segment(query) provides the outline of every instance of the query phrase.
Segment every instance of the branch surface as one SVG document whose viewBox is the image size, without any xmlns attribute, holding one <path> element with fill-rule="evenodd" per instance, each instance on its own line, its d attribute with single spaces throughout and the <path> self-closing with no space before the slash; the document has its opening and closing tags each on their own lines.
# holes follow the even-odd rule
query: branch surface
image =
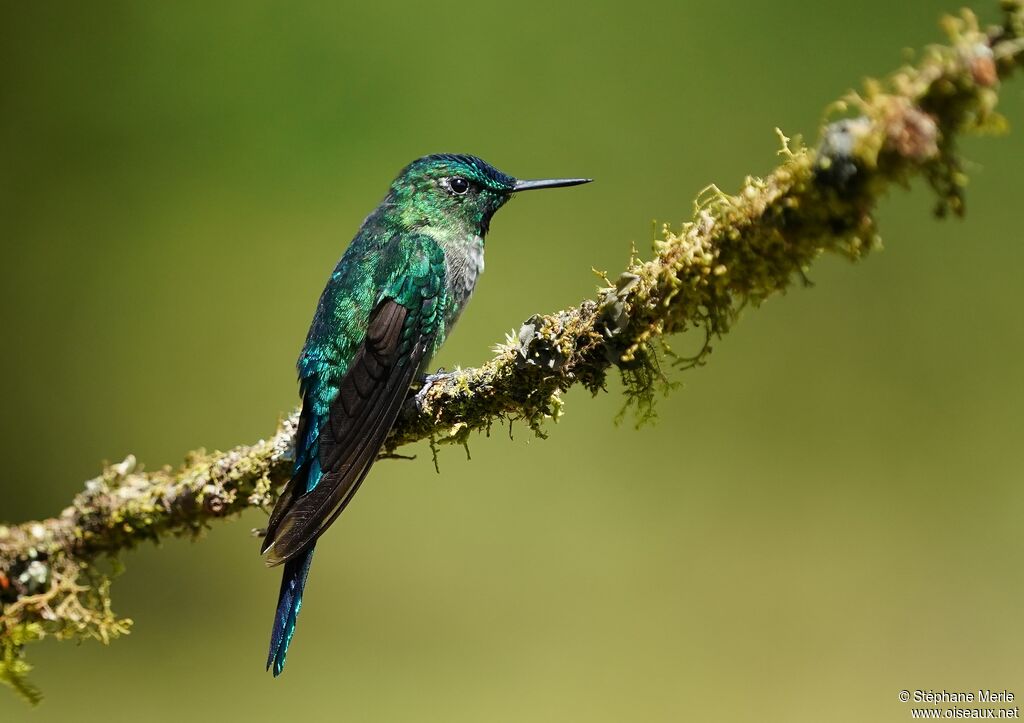
<svg viewBox="0 0 1024 723">
<path fill-rule="evenodd" d="M 1003 23 L 983 29 L 969 10 L 944 21 L 950 43 L 925 49 L 917 62 L 880 81 L 871 80 L 830 107 L 825 115 L 838 119 L 824 126 L 815 149 L 780 135 L 782 163 L 765 178 L 749 176 L 735 195 L 710 186 L 695 200 L 693 220 L 676 230 L 665 227 L 650 260 L 631 259 L 626 270 L 578 307 L 528 319 L 515 338 L 509 336 L 486 365 L 438 376 L 408 401 L 384 448 L 387 456 L 411 442 L 464 443 L 469 434 L 506 419 L 521 419 L 540 435 L 544 419 L 560 415 L 562 392 L 579 383 L 596 394 L 614 367 L 625 381 L 627 399 L 641 419 L 649 415 L 657 388 L 668 385 L 662 364 L 683 367 L 703 364 L 712 340 L 728 332 L 741 310 L 806 279 L 805 270 L 824 251 L 859 260 L 880 244 L 873 211 L 892 184 L 904 185 L 921 175 L 938 195 L 937 214 L 962 214 L 965 177 L 956 143 L 962 133 L 1002 131 L 1006 121 L 994 111 L 1001 84 L 1024 58 L 1024 0 L 1002 0 Z M 108 640 L 128 631 L 132 621 L 115 616 L 110 607 L 109 588 L 119 552 L 166 535 L 196 536 L 214 520 L 273 503 L 275 488 L 289 476 L 296 415 L 292 413 L 267 440 L 221 452 L 193 451 L 178 470 L 143 471 L 131 456 L 90 481 L 57 518 L 0 527 L 0 679 L 34 703 L 40 694 L 26 679 L 25 644 L 46 637 Z M 664 344 L 664 336 L 696 329 L 708 342 L 694 358 L 680 359 Z"/>
</svg>

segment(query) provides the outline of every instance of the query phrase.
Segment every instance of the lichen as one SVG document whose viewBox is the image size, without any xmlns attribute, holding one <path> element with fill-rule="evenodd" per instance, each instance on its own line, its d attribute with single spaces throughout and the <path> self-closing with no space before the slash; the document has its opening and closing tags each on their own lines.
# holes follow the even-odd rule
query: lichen
<svg viewBox="0 0 1024 723">
<path fill-rule="evenodd" d="M 133 457 L 104 468 L 56 519 L 0 527 L 0 653 L 0 679 L 29 701 L 38 703 L 39 691 L 26 680 L 30 667 L 24 657 L 24 644 L 47 637 L 62 639 L 94 639 L 104 643 L 129 632 L 131 620 L 117 616 L 111 608 L 110 586 L 120 568 L 116 554 L 146 541 L 156 541 L 165 535 L 198 536 L 213 519 L 235 514 L 249 506 L 269 503 L 273 485 L 284 480 L 290 467 L 288 457 L 296 419 L 285 420 L 273 438 L 223 453 L 191 452 L 180 470 L 143 471 Z"/>
<path fill-rule="evenodd" d="M 41 570 L 28 582 L 23 573 L 18 579 L 29 591 L 4 604 L 3 614 L 0 618 L 0 681 L 8 685 L 29 702 L 38 704 L 42 693 L 26 679 L 31 667 L 24 658 L 24 645 L 50 635 L 58 639 L 95 639 L 107 645 L 112 639 L 128 633 L 132 623 L 130 619 L 118 617 L 111 608 L 110 589 L 112 579 L 121 569 L 113 558 L 107 570 L 101 570 L 93 563 L 81 561 L 61 552 L 49 558 L 37 556 L 26 567 L 26 572 L 35 566 Z"/>
</svg>

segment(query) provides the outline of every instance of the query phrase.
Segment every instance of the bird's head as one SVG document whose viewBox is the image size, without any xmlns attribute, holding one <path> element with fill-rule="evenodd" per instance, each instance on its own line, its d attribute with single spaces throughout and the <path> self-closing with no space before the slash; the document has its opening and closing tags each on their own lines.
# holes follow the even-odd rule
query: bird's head
<svg viewBox="0 0 1024 723">
<path fill-rule="evenodd" d="M 507 175 L 481 159 L 471 155 L 451 154 L 437 154 L 420 158 L 408 165 L 393 181 L 387 202 L 393 212 L 397 212 L 404 226 L 411 229 L 427 227 L 469 233 L 482 236 L 487 232 L 491 217 L 515 193 L 528 190 L 576 185 L 588 182 L 592 179 L 550 179 L 523 181 Z"/>
</svg>

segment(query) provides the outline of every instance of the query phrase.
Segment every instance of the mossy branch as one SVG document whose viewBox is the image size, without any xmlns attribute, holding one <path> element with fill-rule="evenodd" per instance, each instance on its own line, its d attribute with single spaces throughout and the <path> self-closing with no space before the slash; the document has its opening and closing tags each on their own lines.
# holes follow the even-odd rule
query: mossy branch
<svg viewBox="0 0 1024 723">
<path fill-rule="evenodd" d="M 659 359 L 679 368 L 704 363 L 709 344 L 691 359 L 678 359 L 664 343 L 664 336 L 694 329 L 708 341 L 727 333 L 741 310 L 805 279 L 804 270 L 824 251 L 859 260 L 879 244 L 873 209 L 892 184 L 906 185 L 915 175 L 923 176 L 938 195 L 937 213 L 963 213 L 964 174 L 955 142 L 962 133 L 1003 130 L 1006 122 L 994 111 L 1001 83 L 1024 58 L 1024 0 L 1002 0 L 1003 24 L 982 29 L 970 11 L 944 21 L 950 43 L 925 49 L 918 62 L 834 103 L 815 150 L 780 135 L 782 163 L 766 178 L 748 177 L 734 196 L 710 185 L 696 199 L 692 221 L 675 230 L 665 227 L 649 261 L 632 258 L 626 271 L 579 307 L 529 319 L 515 338 L 509 337 L 488 364 L 436 377 L 408 403 L 386 444 L 386 455 L 415 440 L 463 443 L 469 433 L 506 419 L 522 419 L 539 435 L 544 419 L 561 413 L 560 394 L 576 383 L 598 392 L 612 366 L 619 368 L 626 383 L 627 400 L 642 419 L 650 415 L 654 392 L 666 382 Z M 128 631 L 131 622 L 112 614 L 108 591 L 118 552 L 167 535 L 194 536 L 216 519 L 272 503 L 275 488 L 288 477 L 295 415 L 283 421 L 271 438 L 225 452 L 192 452 L 179 470 L 142 471 L 131 458 L 105 469 L 57 518 L 0 527 L 0 679 L 34 702 L 40 695 L 25 679 L 24 645 L 44 637 L 108 640 Z"/>
</svg>

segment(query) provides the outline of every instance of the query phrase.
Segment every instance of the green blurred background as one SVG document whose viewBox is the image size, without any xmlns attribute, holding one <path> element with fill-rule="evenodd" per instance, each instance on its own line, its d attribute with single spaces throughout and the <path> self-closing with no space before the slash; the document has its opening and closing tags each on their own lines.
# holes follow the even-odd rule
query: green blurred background
<svg viewBox="0 0 1024 723">
<path fill-rule="evenodd" d="M 972 174 L 967 220 L 936 223 L 928 190 L 896 191 L 880 213 L 887 249 L 858 266 L 826 258 L 812 270 L 815 289 L 794 291 L 748 314 L 681 390 L 662 402 L 657 427 L 613 426 L 621 395 L 568 394 L 566 416 L 544 442 L 502 432 L 442 452 L 438 477 L 424 447 L 415 462 L 383 462 L 321 546 L 287 673 L 275 682 L 262 670 L 279 575 L 264 568 L 248 530 L 266 519 L 258 513 L 218 526 L 199 544 L 173 540 L 133 552 L 114 590 L 117 611 L 137 620 L 132 635 L 108 647 L 48 642 L 30 649 L 47 701 L 33 712 L 3 692 L 3 720 L 144 720 L 573 721 L 853 721 L 910 719 L 899 689 L 1011 689 L 1022 682 L 1024 531 L 1020 295 L 1024 77 L 1006 86 L 1002 108 L 1017 129 L 1008 137 L 967 142 Z M 293 364 L 322 285 L 348 240 L 406 161 L 436 151 L 475 152 L 516 176 L 590 175 L 599 181 L 588 187 L 521 198 L 500 213 L 489 238 L 487 274 L 437 365 L 474 365 L 530 314 L 575 304 L 596 288 L 591 267 L 617 272 L 634 241 L 646 252 L 654 221 L 686 220 L 695 193 L 712 181 L 727 189 L 776 163 L 774 126 L 813 137 L 824 106 L 867 74 L 882 74 L 904 61 L 903 49 L 942 39 L 936 20 L 957 1 L 907 0 L 554 4 L 524 0 L 514 3 L 4 3 L 0 20 L 0 212 L 2 327 L 0 520 L 54 515 L 104 461 L 134 453 L 150 467 L 175 463 L 192 447 L 224 448 L 265 435 L 297 401 Z"/>
</svg>

